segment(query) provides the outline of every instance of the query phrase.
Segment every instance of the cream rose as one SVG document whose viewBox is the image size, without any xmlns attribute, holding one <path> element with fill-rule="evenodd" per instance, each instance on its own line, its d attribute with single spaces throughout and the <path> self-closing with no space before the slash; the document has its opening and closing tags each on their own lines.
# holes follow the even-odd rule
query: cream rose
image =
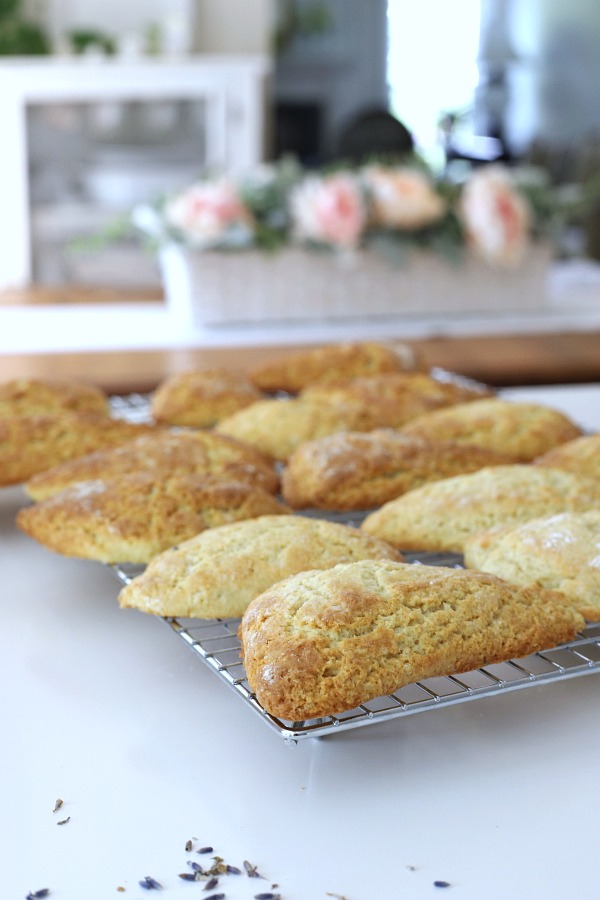
<svg viewBox="0 0 600 900">
<path fill-rule="evenodd" d="M 357 180 L 349 174 L 334 174 L 326 176 L 309 176 L 293 190 L 290 199 L 290 211 L 294 235 L 299 240 L 313 241 L 348 249 L 355 247 L 360 241 L 366 222 L 366 207 L 360 186 Z"/>
<path fill-rule="evenodd" d="M 371 199 L 371 219 L 375 226 L 405 230 L 417 230 L 438 221 L 446 212 L 446 205 L 425 173 L 406 167 L 391 168 L 375 164 L 364 169 L 363 177 Z"/>
<path fill-rule="evenodd" d="M 226 178 L 211 182 L 198 182 L 174 197 L 165 206 L 165 219 L 168 225 L 179 230 L 191 245 L 203 248 L 228 243 L 242 243 L 250 238 L 252 231 L 252 223 L 251 216 L 239 197 L 234 184 Z"/>
<path fill-rule="evenodd" d="M 475 170 L 463 189 L 460 205 L 460 211 L 470 246 L 484 259 L 494 265 L 515 266 L 522 260 L 529 245 L 531 212 L 527 199 L 517 190 L 509 169 L 494 163 Z"/>
</svg>

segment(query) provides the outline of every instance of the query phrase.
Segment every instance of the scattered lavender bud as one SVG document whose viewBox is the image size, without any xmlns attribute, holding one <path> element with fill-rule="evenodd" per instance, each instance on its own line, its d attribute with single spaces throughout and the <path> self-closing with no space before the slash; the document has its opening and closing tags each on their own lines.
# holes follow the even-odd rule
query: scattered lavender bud
<svg viewBox="0 0 600 900">
<path fill-rule="evenodd" d="M 188 840 L 185 845 L 185 848 L 186 852 L 190 852 L 192 849 L 192 847 L 193 845 L 191 840 Z"/>
<path fill-rule="evenodd" d="M 206 900 L 225 900 L 226 895 L 223 893 L 219 893 L 217 894 L 213 894 L 207 897 Z"/>
<path fill-rule="evenodd" d="M 219 880 L 217 877 L 213 876 L 207 882 L 203 890 L 211 890 L 217 886 L 219 882 Z"/>
<path fill-rule="evenodd" d="M 235 874 L 237 875 L 242 874 L 240 869 L 238 867 L 231 865 L 227 864 L 226 869 L 227 874 Z"/>
<path fill-rule="evenodd" d="M 59 825 L 62 825 L 67 824 L 70 820 L 71 817 L 69 815 L 68 817 L 62 820 L 60 820 L 55 824 Z"/>
<path fill-rule="evenodd" d="M 41 900 L 49 895 L 51 891 L 47 888 L 43 888 L 36 891 L 28 893 L 26 900 Z"/>
<path fill-rule="evenodd" d="M 204 871 L 202 867 L 197 863 L 191 860 L 187 861 L 188 866 L 194 870 L 194 872 L 197 872 L 204 873 Z"/>
<path fill-rule="evenodd" d="M 435 881 L 434 882 L 434 886 L 440 888 L 444 888 L 449 887 L 451 886 L 449 882 L 442 880 L 437 880 Z"/>
<path fill-rule="evenodd" d="M 59 798 L 59 799 L 56 800 L 53 812 L 57 812 L 63 805 L 63 800 Z"/>
<path fill-rule="evenodd" d="M 207 846 L 201 848 L 196 851 L 197 853 L 202 854 L 212 853 L 214 848 L 211 846 Z"/>
<path fill-rule="evenodd" d="M 254 900 L 281 900 L 281 895 L 271 892 L 265 892 L 254 895 Z"/>
<path fill-rule="evenodd" d="M 143 880 L 139 881 L 139 885 L 143 888 L 149 890 L 157 890 L 162 889 L 162 885 L 150 876 L 146 876 Z"/>
<path fill-rule="evenodd" d="M 178 877 L 182 879 L 182 880 L 191 881 L 196 881 L 196 875 L 192 872 L 185 872 L 183 873 L 179 873 Z"/>
<path fill-rule="evenodd" d="M 264 877 L 257 872 L 257 867 L 253 865 L 245 859 L 243 864 L 248 876 L 249 877 L 262 878 Z"/>
</svg>

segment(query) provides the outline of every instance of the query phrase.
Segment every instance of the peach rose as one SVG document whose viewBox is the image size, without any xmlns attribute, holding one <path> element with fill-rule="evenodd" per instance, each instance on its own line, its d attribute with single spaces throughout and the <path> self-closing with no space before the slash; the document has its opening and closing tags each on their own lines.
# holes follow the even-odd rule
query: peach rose
<svg viewBox="0 0 600 900">
<path fill-rule="evenodd" d="M 475 170 L 463 189 L 460 205 L 460 210 L 470 246 L 485 260 L 493 265 L 516 266 L 523 258 L 529 244 L 529 234 L 531 219 L 531 212 L 527 199 L 517 190 L 509 169 L 501 165 L 491 164 Z"/>
<path fill-rule="evenodd" d="M 392 168 L 374 164 L 364 169 L 363 177 L 371 198 L 371 217 L 374 225 L 403 230 L 416 230 L 438 221 L 446 212 L 446 204 L 436 191 L 430 179 L 421 171 L 405 167 Z"/>
<path fill-rule="evenodd" d="M 217 246 L 224 243 L 247 243 L 252 234 L 252 221 L 249 212 L 238 196 L 235 185 L 225 178 L 211 182 L 198 182 L 171 199 L 165 207 L 165 219 L 168 225 L 178 229 L 193 246 L 203 247 Z"/>
<path fill-rule="evenodd" d="M 297 239 L 329 244 L 341 248 L 351 249 L 359 243 L 366 223 L 366 209 L 360 185 L 352 175 L 335 173 L 327 176 L 309 176 L 293 190 L 290 199 L 290 211 L 294 232 Z"/>
</svg>

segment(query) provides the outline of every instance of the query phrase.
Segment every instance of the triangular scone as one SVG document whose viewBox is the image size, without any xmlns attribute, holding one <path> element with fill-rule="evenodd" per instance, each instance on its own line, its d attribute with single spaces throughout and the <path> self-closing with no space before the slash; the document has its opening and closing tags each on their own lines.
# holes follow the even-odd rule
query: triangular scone
<svg viewBox="0 0 600 900">
<path fill-rule="evenodd" d="M 100 414 L 68 411 L 44 414 L 15 416 L 0 419 L 0 486 L 16 484 L 27 481 L 36 474 L 59 464 L 95 450 L 118 445 L 139 435 L 157 431 L 159 427 L 148 424 L 134 423 Z"/>
<path fill-rule="evenodd" d="M 365 531 L 388 541 L 402 550 L 445 551 L 461 553 L 466 539 L 475 533 L 500 525 L 506 525 L 564 511 L 582 511 L 600 507 L 600 482 L 568 471 L 524 464 L 488 467 L 474 473 L 460 475 L 423 485 L 391 501 L 366 517 L 361 526 Z"/>
<path fill-rule="evenodd" d="M 561 444 L 574 439 L 582 434 L 582 430 L 563 413 L 541 404 L 508 401 L 498 397 L 492 397 L 459 404 L 425 413 L 407 423 L 402 429 L 405 433 L 419 436 L 432 440 L 446 440 L 480 445 L 511 455 L 515 461 L 527 462 Z"/>
<path fill-rule="evenodd" d="M 188 370 L 171 375 L 159 384 L 151 397 L 151 413 L 156 423 L 193 427 L 211 427 L 221 419 L 262 398 L 263 394 L 243 372 L 221 368 Z"/>
<path fill-rule="evenodd" d="M 536 465 L 565 469 L 600 479 L 600 432 L 589 435 L 585 435 L 562 444 L 545 453 L 534 460 Z"/>
<path fill-rule="evenodd" d="M 271 494 L 242 482 L 235 482 L 190 474 L 172 475 L 167 472 L 139 472 L 106 480 L 82 482 L 47 499 L 20 510 L 17 515 L 17 526 L 40 543 L 52 550 L 66 556 L 87 558 L 109 563 L 146 563 L 157 554 L 206 529 L 247 518 L 267 514 L 285 514 L 291 512 Z"/>
<path fill-rule="evenodd" d="M 517 525 L 494 529 L 474 535 L 466 541 L 464 552 L 465 562 L 468 567 L 489 572 L 519 585 L 535 584 L 564 593 L 584 617 L 591 621 L 600 621 L 600 509 L 583 512 L 566 512 L 536 519 Z"/>
<path fill-rule="evenodd" d="M 402 559 L 401 555 L 387 544 L 362 533 L 356 528 L 323 520 L 300 516 L 273 517 L 267 515 L 206 531 L 155 558 L 142 574 L 133 579 L 119 594 L 120 605 L 159 615 L 207 618 L 240 616 L 254 597 L 281 579 L 304 570 L 328 568 L 338 563 L 368 558 Z"/>
<path fill-rule="evenodd" d="M 81 481 L 113 478 L 120 475 L 139 471 L 179 473 L 191 473 L 199 475 L 217 475 L 226 480 L 243 481 L 274 494 L 279 487 L 279 477 L 272 460 L 266 457 L 253 447 L 212 431 L 172 431 L 165 429 L 141 435 L 118 446 L 90 453 L 42 472 L 30 479 L 25 486 L 26 493 L 35 500 L 42 500 Z"/>
<path fill-rule="evenodd" d="M 418 367 L 418 359 L 414 348 L 403 342 L 382 343 L 374 341 L 332 344 L 288 352 L 258 365 L 250 373 L 251 380 L 259 389 L 269 392 L 285 391 L 296 394 L 310 384 L 331 382 L 384 372 L 412 370 Z"/>
<path fill-rule="evenodd" d="M 110 410 L 108 398 L 104 392 L 95 385 L 74 380 L 47 378 L 23 378 L 13 379 L 0 383 L 0 418 L 16 415 L 32 415 L 57 411 L 93 412 L 108 415 Z"/>
<path fill-rule="evenodd" d="M 293 722 L 344 712 L 381 695 L 390 694 L 408 684 L 431 677 L 456 674 L 551 647 L 573 638 L 584 626 L 584 619 L 560 594 L 535 587 L 519 588 L 489 574 L 450 568 L 370 560 L 299 574 L 274 586 L 250 603 L 239 628 L 243 659 L 249 685 L 264 709 L 273 715 Z"/>
<path fill-rule="evenodd" d="M 390 429 L 377 429 L 366 433 L 342 432 L 302 444 L 289 458 L 281 476 L 283 498 L 295 509 L 314 508 L 333 510 L 364 510 L 379 506 L 423 484 L 459 474 L 475 471 L 487 466 L 511 462 L 510 458 L 495 451 L 474 445 L 430 441 Z"/>
</svg>

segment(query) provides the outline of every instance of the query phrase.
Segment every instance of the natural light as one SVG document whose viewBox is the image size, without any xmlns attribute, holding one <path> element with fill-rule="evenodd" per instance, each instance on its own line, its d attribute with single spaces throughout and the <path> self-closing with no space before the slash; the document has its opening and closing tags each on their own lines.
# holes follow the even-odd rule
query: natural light
<svg viewBox="0 0 600 900">
<path fill-rule="evenodd" d="M 453 2 L 442 0 L 388 0 L 388 78 L 391 110 L 413 133 L 418 149 L 435 164 L 441 150 L 437 128 L 438 121 L 442 112 L 462 110 L 472 104 L 478 79 L 477 59 L 480 24 L 480 0 L 460 0 Z"/>
</svg>

